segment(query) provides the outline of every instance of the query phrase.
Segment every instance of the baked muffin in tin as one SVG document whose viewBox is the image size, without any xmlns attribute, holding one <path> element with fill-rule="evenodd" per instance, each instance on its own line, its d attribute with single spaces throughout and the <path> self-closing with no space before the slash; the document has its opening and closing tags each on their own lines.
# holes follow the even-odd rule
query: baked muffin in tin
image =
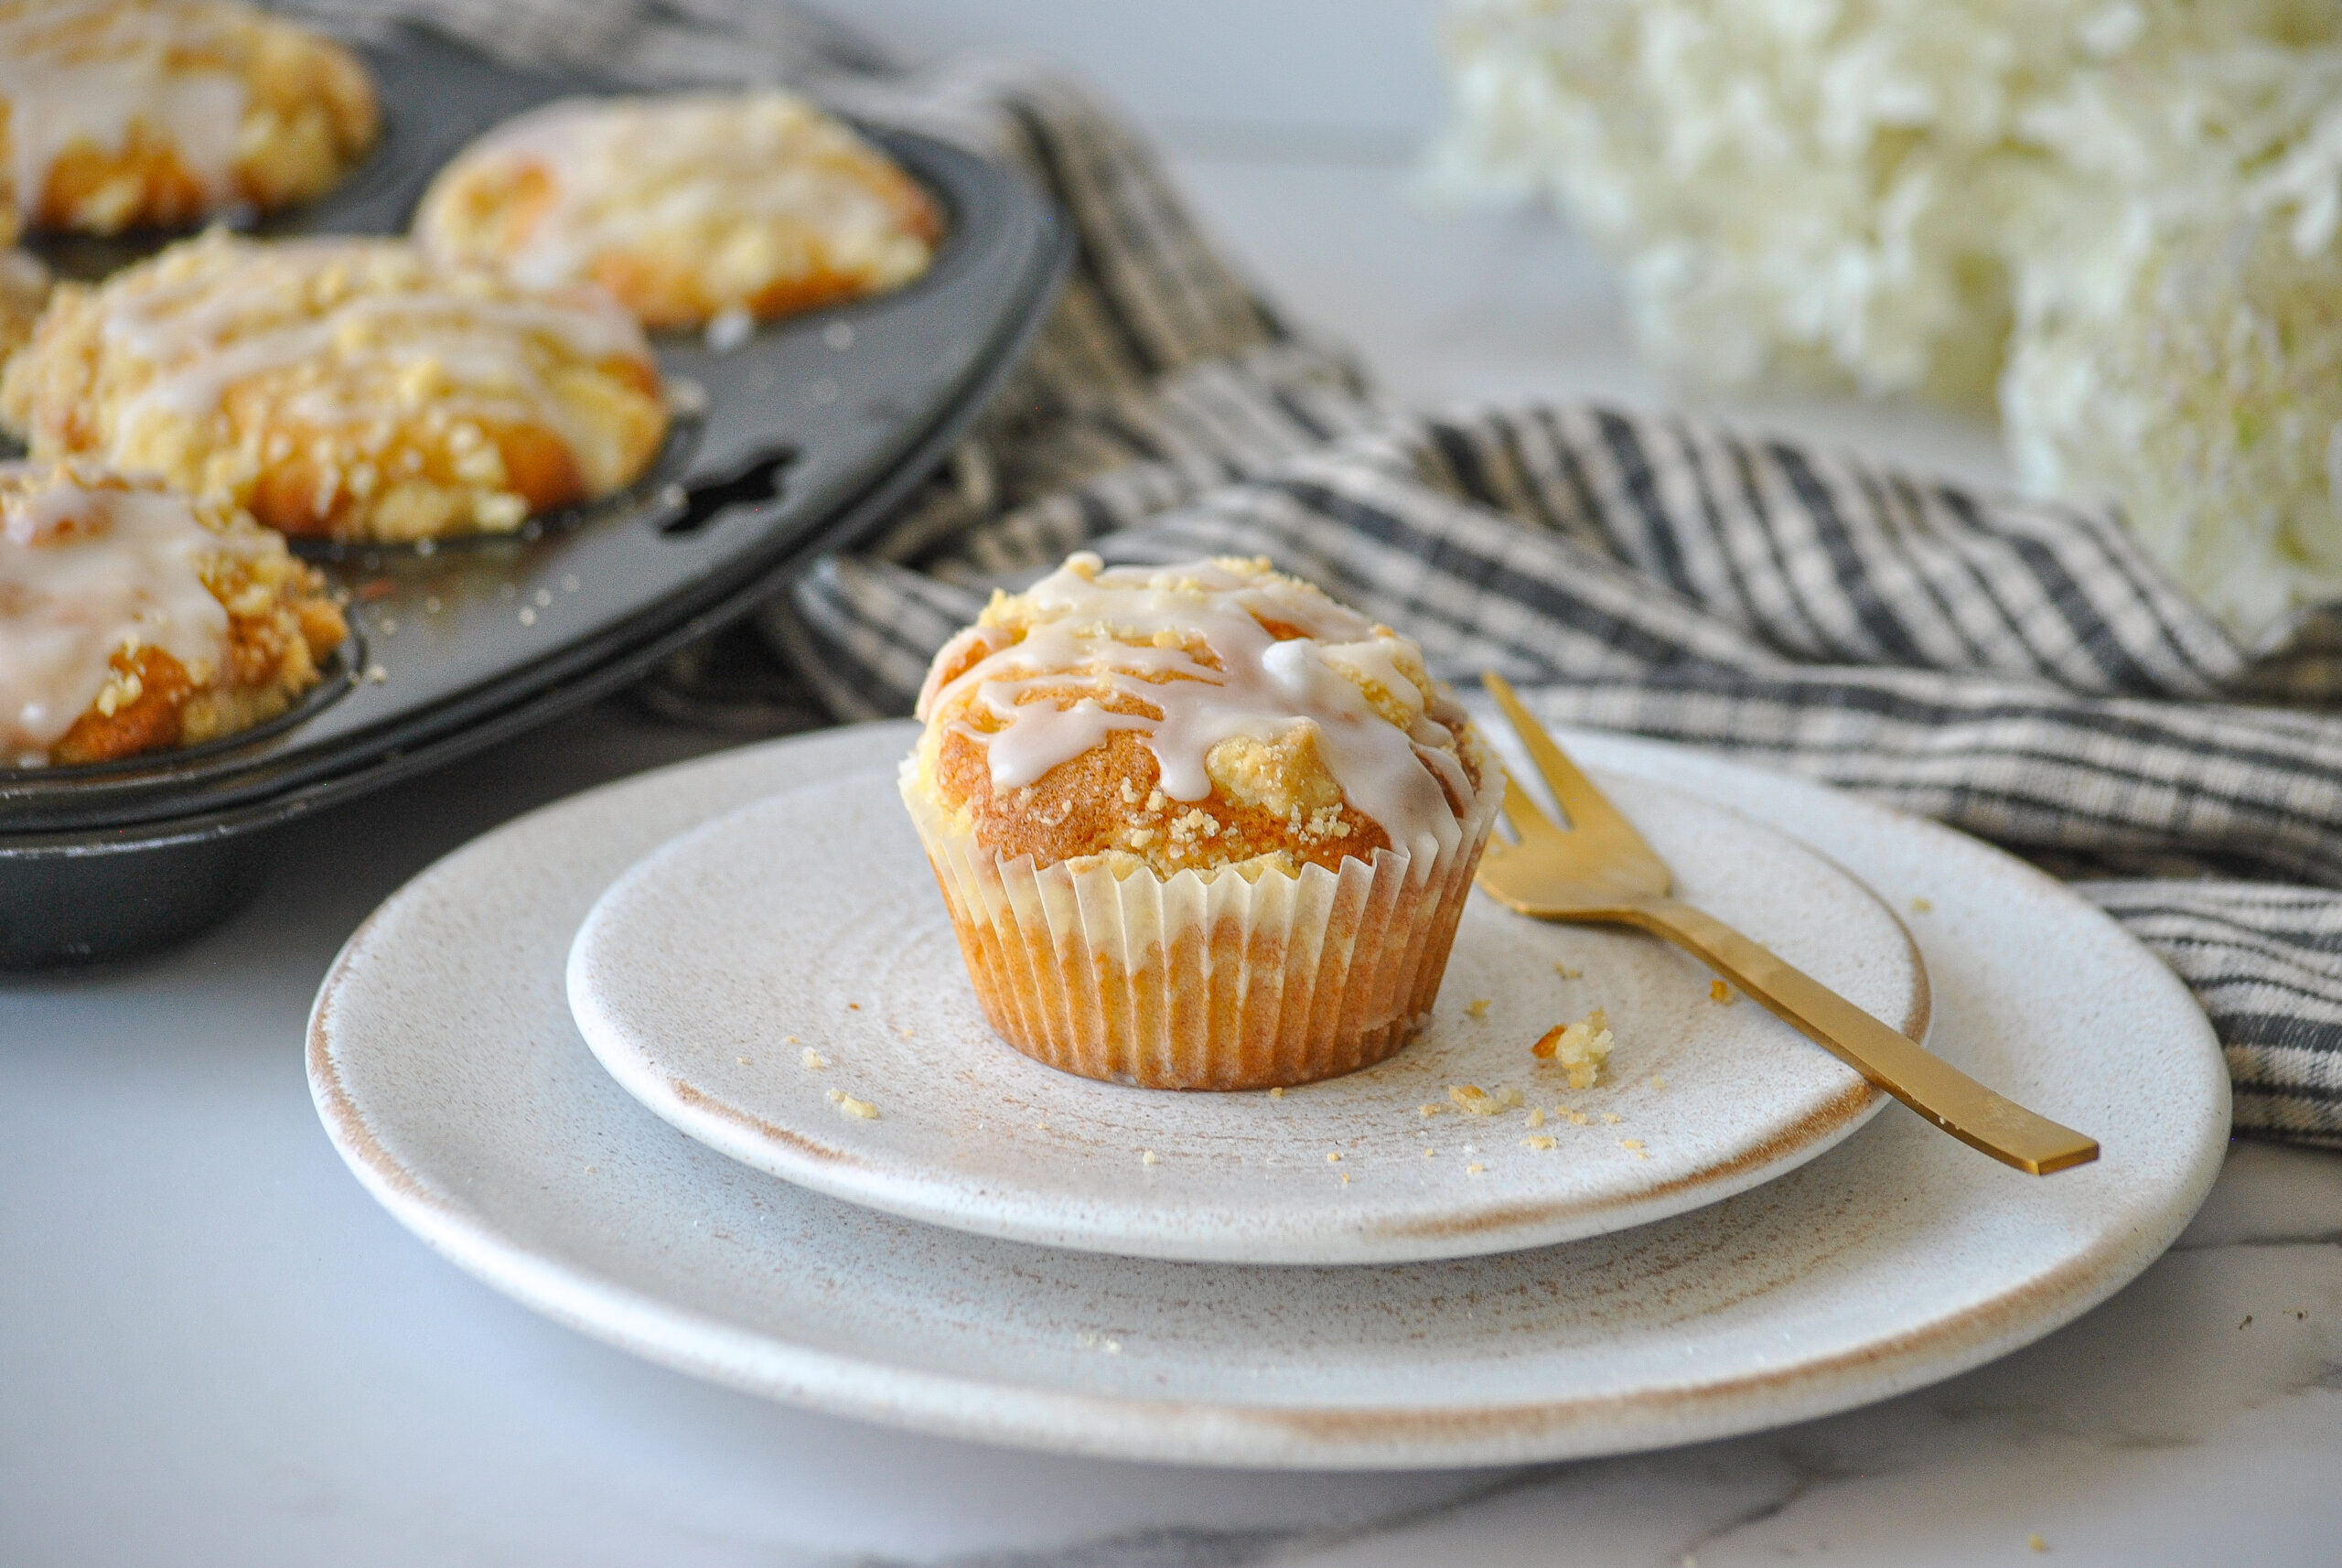
<svg viewBox="0 0 2342 1568">
<path fill-rule="evenodd" d="M 187 226 L 231 211 L 270 212 L 316 199 L 338 185 L 371 147 L 379 132 L 379 112 L 369 74 L 348 48 L 288 21 L 227 0 L 0 0 L 0 199 L 34 229 L 106 234 L 139 228 Z"/>
<path fill-rule="evenodd" d="M 940 211 L 919 184 L 852 129 L 803 99 L 779 91 L 756 93 L 560 101 L 498 126 L 454 159 L 436 177 L 418 210 L 414 236 L 432 254 L 451 261 L 496 264 L 530 287 L 598 282 L 651 328 L 681 329 L 716 322 L 718 337 L 757 321 L 898 287 L 927 270 L 943 228 Z"/>
<path fill-rule="evenodd" d="M 282 539 L 223 501 L 187 497 L 161 485 L 78 464 L 0 463 L 0 766 L 81 765 L 113 761 L 146 752 L 220 739 L 277 716 L 320 679 L 320 666 L 348 635 L 345 620 L 317 572 L 292 555 Z"/>
<path fill-rule="evenodd" d="M 600 289 L 528 290 L 489 270 L 436 263 L 403 240 L 245 241 L 214 230 L 92 285 L 59 285 L 27 343 L 0 375 L 0 424 L 22 436 L 36 459 L 85 456 L 231 500 L 287 535 L 392 542 L 513 531 L 531 516 L 595 499 L 632 484 L 658 457 L 669 420 L 660 372 L 637 323 Z"/>
</svg>

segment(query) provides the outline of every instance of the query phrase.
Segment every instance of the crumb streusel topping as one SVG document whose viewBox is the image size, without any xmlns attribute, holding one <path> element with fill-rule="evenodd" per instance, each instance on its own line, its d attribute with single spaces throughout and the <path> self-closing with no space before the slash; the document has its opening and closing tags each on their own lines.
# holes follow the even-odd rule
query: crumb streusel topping
<svg viewBox="0 0 2342 1568">
<path fill-rule="evenodd" d="M 223 494 L 286 532 L 391 540 L 514 529 L 532 513 L 605 494 L 632 480 L 656 453 L 667 423 L 657 369 L 637 324 L 598 290 L 532 295 L 484 270 L 439 266 L 401 241 L 367 239 L 241 240 L 214 230 L 93 285 L 60 285 L 32 338 L 0 378 L 0 419 L 26 435 L 36 457 L 92 454 L 123 469 L 161 474 L 187 491 Z"/>
<path fill-rule="evenodd" d="M 0 199 L 30 225 L 111 234 L 134 226 L 184 223 L 242 202 L 271 209 L 324 193 L 360 157 L 377 135 L 379 118 L 371 84 L 357 59 L 338 44 L 233 0 L 0 0 Z"/>
<path fill-rule="evenodd" d="M 548 289 L 592 280 L 607 288 L 651 327 L 693 326 L 731 310 L 759 319 L 897 287 L 927 271 L 941 231 L 941 217 L 921 187 L 849 127 L 795 93 L 766 92 L 562 100 L 499 125 L 467 148 L 435 179 L 418 213 L 414 233 L 425 249 L 450 260 L 499 265 L 525 285 Z"/>
</svg>

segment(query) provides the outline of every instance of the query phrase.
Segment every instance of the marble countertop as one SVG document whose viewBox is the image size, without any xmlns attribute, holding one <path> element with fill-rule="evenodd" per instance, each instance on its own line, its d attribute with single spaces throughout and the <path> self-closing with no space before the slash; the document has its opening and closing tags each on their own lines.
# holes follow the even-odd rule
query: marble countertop
<svg viewBox="0 0 2342 1568">
<path fill-rule="evenodd" d="M 1325 1476 L 1187 1470 L 1039 1456 L 908 1435 L 784 1409 L 659 1369 L 543 1320 L 456 1272 L 379 1210 L 343 1169 L 317 1123 L 302 1072 L 302 1019 L 331 953 L 373 904 L 432 859 L 513 814 L 593 782 L 710 749 L 717 741 L 609 705 L 292 832 L 269 890 L 226 928 L 167 956 L 103 972 L 0 981 L 0 1560 L 14 1565 L 620 1565 L 944 1564 L 990 1568 L 1235 1568 L 1239 1565 L 1833 1563 L 2323 1564 L 2342 1549 L 2342 1157 L 2241 1144 L 2181 1243 L 2116 1298 L 2029 1349 L 1950 1382 L 1826 1421 L 1685 1450 L 1509 1471 Z M 1424 109 L 1423 68 L 1392 51 L 1422 47 L 1429 4 L 1380 6 L 1348 43 L 1358 81 L 1246 117 L 1263 91 L 1241 71 L 1198 96 L 1148 76 L 1187 69 L 1071 6 L 878 0 L 867 19 L 933 48 L 988 37 L 1026 45 L 1047 28 L 1150 117 L 1207 219 L 1273 292 L 1359 350 L 1386 387 L 1407 400 L 1589 392 L 1644 403 L 1667 395 L 1632 360 L 1599 267 L 1545 220 L 1423 215 L 1405 198 L 1403 157 Z M 1737 406 L 1738 416 L 1991 481 L 2003 471 L 1989 431 L 1922 413 L 1808 402 Z"/>
</svg>

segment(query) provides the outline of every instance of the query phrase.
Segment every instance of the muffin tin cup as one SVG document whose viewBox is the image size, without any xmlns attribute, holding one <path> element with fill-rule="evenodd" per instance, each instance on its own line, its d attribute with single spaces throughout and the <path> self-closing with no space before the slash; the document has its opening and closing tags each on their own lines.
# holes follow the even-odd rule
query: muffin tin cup
<svg viewBox="0 0 2342 1568">
<path fill-rule="evenodd" d="M 1405 850 L 1379 849 L 1370 861 L 1345 858 L 1338 872 L 1305 864 L 1298 874 L 1182 871 L 1166 878 L 1144 867 L 1119 875 L 1098 857 L 1040 866 L 1029 855 L 1004 861 L 951 825 L 918 786 L 906 763 L 901 792 L 939 881 L 979 1001 L 994 1029 L 1024 1055 L 1079 1076 L 1149 1088 L 1234 1090 L 1296 1085 L 1355 1071 L 1393 1055 L 1429 1015 L 1503 788 L 1493 767 L 1468 809 L 1456 845 L 1422 864 Z"/>
</svg>

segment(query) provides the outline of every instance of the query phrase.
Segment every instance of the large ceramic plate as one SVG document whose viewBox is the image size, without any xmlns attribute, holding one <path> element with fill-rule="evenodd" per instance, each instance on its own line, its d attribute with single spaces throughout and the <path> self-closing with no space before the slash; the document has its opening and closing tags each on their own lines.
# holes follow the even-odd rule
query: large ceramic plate
<svg viewBox="0 0 2342 1568">
<path fill-rule="evenodd" d="M 1646 936 L 1535 922 L 1476 895 L 1466 910 L 1433 1018 L 1398 1056 L 1365 1071 L 1270 1094 L 1154 1091 L 1076 1078 L 1027 1059 L 994 1035 L 980 1011 L 933 876 L 886 768 L 790 789 L 682 835 L 616 880 L 582 925 L 567 972 L 572 1011 L 588 1045 L 623 1087 L 664 1119 L 723 1153 L 831 1196 L 978 1234 L 1127 1255 L 1208 1262 L 1302 1264 L 1406 1262 L 1522 1249 L 1641 1224 L 1740 1192 L 1813 1157 L 1854 1131 L 1885 1097 L 1760 1007 L 1716 1002 L 1704 966 Z M 1680 791 L 1638 783 L 1618 791 L 1640 830 L 1679 875 L 1679 890 L 1883 1018 L 1924 1039 L 1928 1008 L 1924 968 L 1897 918 L 1845 872 L 1770 828 Z M 1581 1090 L 1530 1053 L 1539 1036 L 1601 1006 L 1619 1042 L 1596 1082 Z"/>
<path fill-rule="evenodd" d="M 558 1320 L 684 1371 L 824 1410 L 938 1433 L 1080 1453 L 1256 1466 L 1406 1466 L 1500 1463 L 1660 1446 L 1795 1421 L 1905 1391 L 2031 1342 L 2118 1289 L 2171 1242 L 2208 1188 L 2227 1140 L 2228 1081 L 2208 1023 L 2171 973 L 2098 911 L 2023 865 L 1960 835 L 1806 785 L 1676 749 L 1577 733 L 1563 737 L 1586 763 L 1717 799 L 1815 843 L 1912 917 L 1935 996 L 1934 1049 L 2006 1093 L 2103 1141 L 2099 1163 L 2045 1180 L 2003 1168 L 1893 1106 L 1827 1155 L 1746 1193 L 1638 1229 L 1532 1251 L 1397 1267 L 1293 1269 L 1134 1261 L 971 1237 L 844 1204 L 755 1171 L 681 1134 L 628 1097 L 589 1054 L 569 1018 L 563 968 L 576 927 L 610 880 L 661 842 L 772 792 L 887 763 L 910 745 L 910 726 L 889 724 L 749 749 L 603 789 L 520 820 L 446 859 L 389 900 L 351 940 L 320 993 L 308 1042 L 311 1085 L 328 1131 L 360 1179 L 394 1215 L 464 1269 Z"/>
</svg>

